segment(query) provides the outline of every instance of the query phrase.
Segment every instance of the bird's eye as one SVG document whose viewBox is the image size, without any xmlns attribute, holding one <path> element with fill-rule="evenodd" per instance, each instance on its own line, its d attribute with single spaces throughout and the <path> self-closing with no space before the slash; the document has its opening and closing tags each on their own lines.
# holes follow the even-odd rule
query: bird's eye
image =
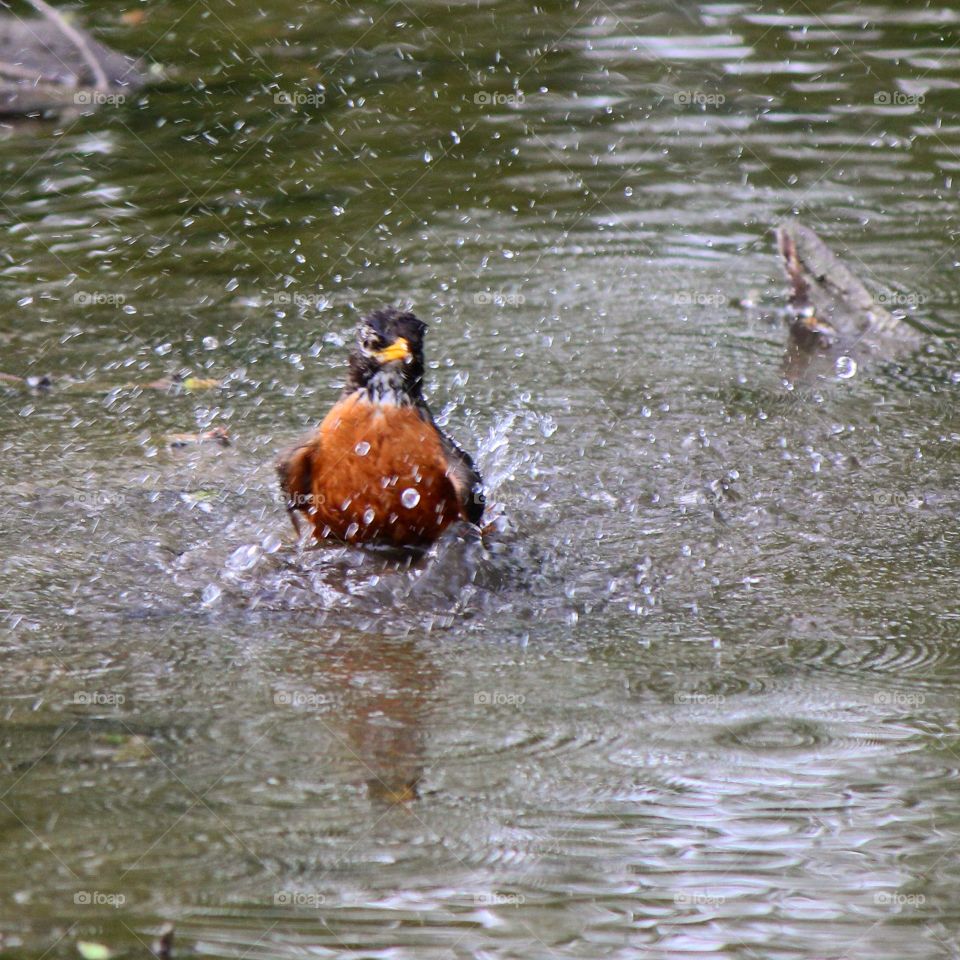
<svg viewBox="0 0 960 960">
<path fill-rule="evenodd" d="M 368 352 L 376 352 L 379 348 L 379 338 L 373 335 L 367 335 L 363 341 L 363 348 Z"/>
</svg>

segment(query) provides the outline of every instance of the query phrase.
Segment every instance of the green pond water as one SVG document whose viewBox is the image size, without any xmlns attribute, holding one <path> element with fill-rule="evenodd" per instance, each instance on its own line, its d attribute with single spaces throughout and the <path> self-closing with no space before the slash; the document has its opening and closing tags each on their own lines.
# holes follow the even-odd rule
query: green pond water
<svg viewBox="0 0 960 960">
<path fill-rule="evenodd" d="M 162 0 L 141 7 L 99 2 L 76 11 L 104 42 L 167 68 L 158 86 L 87 115 L 1 128 L 0 373 L 55 379 L 50 391 L 0 383 L 0 954 L 27 960 L 75 958 L 82 940 L 142 958 L 164 922 L 176 924 L 175 956 L 265 960 L 313 958 L 732 958 L 906 960 L 960 956 L 960 596 L 958 281 L 960 12 L 939 3 L 401 2 L 370 4 Z M 504 530 L 486 546 L 453 536 L 414 564 L 342 548 L 298 550 L 274 485 L 273 456 L 321 418 L 338 394 L 357 316 L 384 303 L 410 305 L 429 323 L 427 392 L 435 415 L 477 460 Z M 785 298 L 770 227 L 793 213 L 821 233 L 877 295 L 930 332 L 917 352 L 837 367 L 792 388 L 783 379 L 786 328 L 767 311 Z M 226 428 L 233 444 L 170 450 L 166 435 Z M 157 390 L 154 382 L 180 373 L 223 381 L 216 389 Z"/>
</svg>

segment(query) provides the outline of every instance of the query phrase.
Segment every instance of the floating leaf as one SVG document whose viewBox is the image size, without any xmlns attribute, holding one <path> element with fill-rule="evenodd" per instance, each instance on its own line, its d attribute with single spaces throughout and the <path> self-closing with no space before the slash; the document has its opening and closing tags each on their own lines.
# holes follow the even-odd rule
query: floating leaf
<svg viewBox="0 0 960 960">
<path fill-rule="evenodd" d="M 114 954 L 107 946 L 99 943 L 87 941 L 77 941 L 77 947 L 78 951 L 84 960 L 110 960 Z"/>
<path fill-rule="evenodd" d="M 144 385 L 147 389 L 154 389 L 166 391 L 184 390 L 190 392 L 215 389 L 223 385 L 221 380 L 214 378 L 204 378 L 192 376 L 188 373 L 177 373 L 170 377 L 165 377 L 148 383 Z"/>
<path fill-rule="evenodd" d="M 221 386 L 221 381 L 214 378 L 206 378 L 188 377 L 183 382 L 183 387 L 188 391 L 198 391 L 214 389 Z"/>
<path fill-rule="evenodd" d="M 133 735 L 126 739 L 125 743 L 115 753 L 114 760 L 119 763 L 133 763 L 151 759 L 154 755 L 149 742 L 146 738 L 140 735 Z"/>
</svg>

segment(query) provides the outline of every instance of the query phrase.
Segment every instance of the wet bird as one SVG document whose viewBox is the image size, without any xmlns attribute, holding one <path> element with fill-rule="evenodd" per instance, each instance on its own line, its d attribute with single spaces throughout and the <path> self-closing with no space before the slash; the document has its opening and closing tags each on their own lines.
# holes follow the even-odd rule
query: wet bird
<svg viewBox="0 0 960 960">
<path fill-rule="evenodd" d="M 449 525 L 459 520 L 479 525 L 484 509 L 482 480 L 470 457 L 438 428 L 421 393 L 424 373 L 423 342 L 427 326 L 412 313 L 386 307 L 360 321 L 355 345 L 350 354 L 347 384 L 340 397 L 313 435 L 280 457 L 277 469 L 291 519 L 299 535 L 301 513 L 309 520 L 318 539 L 399 547 L 423 547 L 435 541 Z"/>
</svg>

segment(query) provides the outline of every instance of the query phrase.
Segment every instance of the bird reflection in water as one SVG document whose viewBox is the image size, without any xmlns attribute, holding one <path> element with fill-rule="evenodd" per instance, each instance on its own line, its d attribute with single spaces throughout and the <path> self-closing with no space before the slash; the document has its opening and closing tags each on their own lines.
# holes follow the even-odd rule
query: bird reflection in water
<svg viewBox="0 0 960 960">
<path fill-rule="evenodd" d="M 345 703 L 342 717 L 351 750 L 364 769 L 368 795 L 372 801 L 389 805 L 402 805 L 418 799 L 425 762 L 424 726 L 431 692 L 436 684 L 436 673 L 415 640 L 384 639 L 375 642 L 369 637 L 353 637 L 336 648 L 334 662 L 329 666 L 328 675 L 343 692 Z"/>
</svg>

